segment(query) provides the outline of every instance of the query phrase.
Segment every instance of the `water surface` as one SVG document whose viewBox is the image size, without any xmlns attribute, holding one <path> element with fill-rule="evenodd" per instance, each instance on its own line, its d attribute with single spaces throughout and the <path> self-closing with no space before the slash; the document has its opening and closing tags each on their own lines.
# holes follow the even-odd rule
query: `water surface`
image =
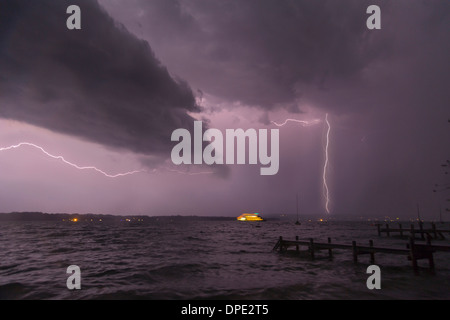
<svg viewBox="0 0 450 320">
<path fill-rule="evenodd" d="M 298 237 L 325 243 L 330 236 L 333 242 L 351 244 L 352 239 L 363 246 L 372 238 L 376 246 L 405 248 L 407 240 L 396 237 L 378 237 L 376 227 L 366 222 L 304 222 L 299 227 L 291 222 L 277 221 L 250 223 L 234 221 L 197 221 L 179 220 L 163 221 L 106 223 L 94 222 L 3 222 L 0 226 L 0 299 L 259 299 L 279 300 L 314 299 L 450 299 L 450 253 L 440 252 L 435 254 L 436 274 L 429 273 L 427 260 L 419 261 L 420 273 L 415 275 L 408 260 L 403 256 L 377 254 L 375 263 L 380 266 L 382 275 L 382 290 L 369 290 L 366 285 L 369 256 L 360 256 L 357 264 L 353 264 L 351 251 L 335 250 L 333 260 L 328 260 L 327 251 L 318 253 L 313 261 L 305 254 L 281 254 L 271 251 L 280 235 L 289 240 Z M 68 290 L 66 286 L 66 268 L 70 265 L 78 265 L 81 270 L 81 290 Z M 450 245 L 449 240 L 443 240 L 435 244 Z"/>
</svg>

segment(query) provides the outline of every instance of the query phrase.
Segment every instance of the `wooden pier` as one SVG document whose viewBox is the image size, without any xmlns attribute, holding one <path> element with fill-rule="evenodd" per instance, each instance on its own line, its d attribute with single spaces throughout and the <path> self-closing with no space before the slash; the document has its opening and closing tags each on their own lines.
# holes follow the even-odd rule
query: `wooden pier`
<svg viewBox="0 0 450 320">
<path fill-rule="evenodd" d="M 421 259 L 428 259 L 430 271 L 434 272 L 435 268 L 433 254 L 438 251 L 450 252 L 450 246 L 439 246 L 428 244 L 416 244 L 414 238 L 410 238 L 408 243 L 404 249 L 400 248 L 393 248 L 375 247 L 372 240 L 369 240 L 369 246 L 356 245 L 356 241 L 352 241 L 352 244 L 340 244 L 332 243 L 330 238 L 328 238 L 328 242 L 324 243 L 315 242 L 312 238 L 307 241 L 305 240 L 299 240 L 297 236 L 295 240 L 284 240 L 281 236 L 272 251 L 286 252 L 290 248 L 295 247 L 295 252 L 300 252 L 300 247 L 307 247 L 307 251 L 312 259 L 314 259 L 317 252 L 323 250 L 328 250 L 328 255 L 331 260 L 333 256 L 333 249 L 351 250 L 353 255 L 353 260 L 356 264 L 358 261 L 358 256 L 366 254 L 370 255 L 370 261 L 373 265 L 375 261 L 375 253 L 381 253 L 399 255 L 405 256 L 411 261 L 413 269 L 417 274 L 418 270 L 418 265 L 417 261 Z"/>
<path fill-rule="evenodd" d="M 415 224 L 411 224 L 409 229 L 407 228 L 403 228 L 401 223 L 399 223 L 397 228 L 393 228 L 387 223 L 383 229 L 381 224 L 377 224 L 378 235 L 381 236 L 383 232 L 389 237 L 392 233 L 397 233 L 401 236 L 415 237 L 416 233 L 420 235 L 420 239 L 429 241 L 432 239 L 446 240 L 444 233 L 450 233 L 450 230 L 445 230 L 443 229 L 439 230 L 433 222 L 430 229 L 424 229 L 423 222 L 419 222 L 419 227 L 417 230 L 414 225 Z"/>
</svg>

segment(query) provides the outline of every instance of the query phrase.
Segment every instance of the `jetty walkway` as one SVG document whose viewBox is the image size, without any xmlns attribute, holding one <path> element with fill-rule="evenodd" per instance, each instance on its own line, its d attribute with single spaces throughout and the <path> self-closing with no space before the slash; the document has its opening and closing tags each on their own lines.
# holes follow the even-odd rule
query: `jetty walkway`
<svg viewBox="0 0 450 320">
<path fill-rule="evenodd" d="M 289 251 L 301 252 L 300 248 L 306 247 L 312 260 L 315 258 L 317 253 L 326 249 L 330 260 L 333 256 L 333 250 L 351 250 L 353 257 L 353 261 L 357 264 L 359 255 L 369 255 L 372 265 L 375 261 L 375 254 L 378 253 L 390 254 L 404 256 L 411 261 L 413 269 L 417 274 L 418 270 L 418 265 L 417 261 L 421 259 L 427 259 L 429 263 L 429 268 L 434 273 L 435 267 L 433 254 L 437 252 L 450 252 L 450 246 L 434 245 L 430 243 L 424 244 L 417 244 L 414 238 L 410 237 L 408 242 L 405 248 L 396 248 L 378 247 L 374 246 L 373 240 L 369 240 L 368 246 L 357 245 L 355 240 L 350 244 L 346 244 L 332 243 L 331 238 L 330 237 L 326 243 L 315 242 L 312 238 L 308 240 L 299 240 L 297 235 L 296 240 L 285 240 L 280 236 L 277 242 L 273 248 L 273 251 L 277 251 L 283 253 Z"/>
</svg>

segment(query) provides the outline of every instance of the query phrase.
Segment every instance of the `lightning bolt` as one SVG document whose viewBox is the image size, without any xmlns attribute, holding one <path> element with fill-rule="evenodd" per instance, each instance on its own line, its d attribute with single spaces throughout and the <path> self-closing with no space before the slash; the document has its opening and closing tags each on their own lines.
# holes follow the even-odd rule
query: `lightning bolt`
<svg viewBox="0 0 450 320">
<path fill-rule="evenodd" d="M 326 114 L 325 119 L 327 126 L 326 140 L 325 147 L 325 160 L 323 169 L 323 173 L 322 177 L 323 181 L 323 188 L 325 200 L 325 209 L 329 215 L 330 212 L 329 205 L 330 200 L 329 189 L 327 181 L 327 174 L 329 162 L 329 153 L 328 155 L 329 143 L 330 139 L 329 139 L 331 128 L 330 122 L 328 120 L 328 114 Z"/>
<path fill-rule="evenodd" d="M 318 120 L 320 119 L 316 119 L 309 121 L 305 120 L 291 119 L 287 119 L 282 123 L 278 123 L 274 121 L 272 121 L 270 122 L 279 127 L 286 125 L 289 122 L 293 122 L 300 123 L 303 127 L 314 125 L 322 121 Z"/>
<path fill-rule="evenodd" d="M 193 176 L 194 175 L 198 175 L 211 174 L 215 173 L 213 171 L 209 171 L 193 172 L 188 172 L 172 169 L 167 169 L 168 171 L 180 174 L 189 175 Z"/>
<path fill-rule="evenodd" d="M 47 156 L 54 159 L 62 161 L 62 162 L 79 170 L 90 170 L 95 171 L 109 178 L 116 178 L 125 176 L 132 175 L 139 173 L 155 173 L 159 171 L 156 169 L 150 170 L 141 169 L 143 170 L 136 170 L 120 173 L 114 174 L 110 174 L 94 166 L 80 166 L 67 160 L 62 156 L 58 155 L 54 155 L 45 150 L 44 148 L 35 144 L 27 142 L 22 142 L 15 145 L 12 145 L 8 147 L 1 147 L 0 151 L 7 151 L 20 148 L 26 146 L 32 147 L 39 150 Z M 212 174 L 215 173 L 211 171 L 195 172 L 184 172 L 184 171 L 167 168 L 163 168 L 170 172 L 187 175 L 195 175 Z"/>
<path fill-rule="evenodd" d="M 327 174 L 329 163 L 329 156 L 328 151 L 329 147 L 331 127 L 330 123 L 328 119 L 328 114 L 325 115 L 325 121 L 327 125 L 327 129 L 325 147 L 325 162 L 323 168 L 322 178 L 323 182 L 323 190 L 325 201 L 325 209 L 328 214 L 330 213 L 330 207 L 329 209 L 330 199 L 330 194 L 327 179 Z M 273 121 L 270 122 L 277 126 L 281 127 L 285 125 L 289 122 L 294 122 L 299 124 L 305 127 L 314 125 L 320 123 L 321 121 L 320 119 L 316 119 L 309 121 L 305 120 L 291 119 L 286 119 L 284 122 L 280 123 Z"/>
<path fill-rule="evenodd" d="M 6 151 L 19 148 L 25 146 L 29 146 L 35 148 L 39 150 L 47 156 L 56 160 L 60 160 L 64 163 L 73 167 L 79 170 L 93 170 L 98 172 L 105 176 L 110 178 L 114 178 L 121 177 L 138 173 L 147 171 L 143 170 L 136 170 L 122 173 L 114 174 L 109 174 L 102 170 L 94 166 L 80 166 L 71 162 L 67 161 L 63 156 L 58 155 L 54 155 L 48 152 L 42 147 L 32 143 L 26 142 L 22 142 L 15 145 L 0 148 L 0 151 Z"/>
</svg>

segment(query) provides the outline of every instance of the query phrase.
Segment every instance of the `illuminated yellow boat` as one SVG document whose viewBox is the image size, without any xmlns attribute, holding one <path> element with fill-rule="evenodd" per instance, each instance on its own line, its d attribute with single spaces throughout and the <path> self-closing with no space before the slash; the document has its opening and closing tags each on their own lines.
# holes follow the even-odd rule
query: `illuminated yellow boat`
<svg viewBox="0 0 450 320">
<path fill-rule="evenodd" d="M 236 220 L 243 221 L 264 221 L 264 219 L 260 217 L 258 213 L 245 213 L 236 218 L 238 219 Z"/>
</svg>

